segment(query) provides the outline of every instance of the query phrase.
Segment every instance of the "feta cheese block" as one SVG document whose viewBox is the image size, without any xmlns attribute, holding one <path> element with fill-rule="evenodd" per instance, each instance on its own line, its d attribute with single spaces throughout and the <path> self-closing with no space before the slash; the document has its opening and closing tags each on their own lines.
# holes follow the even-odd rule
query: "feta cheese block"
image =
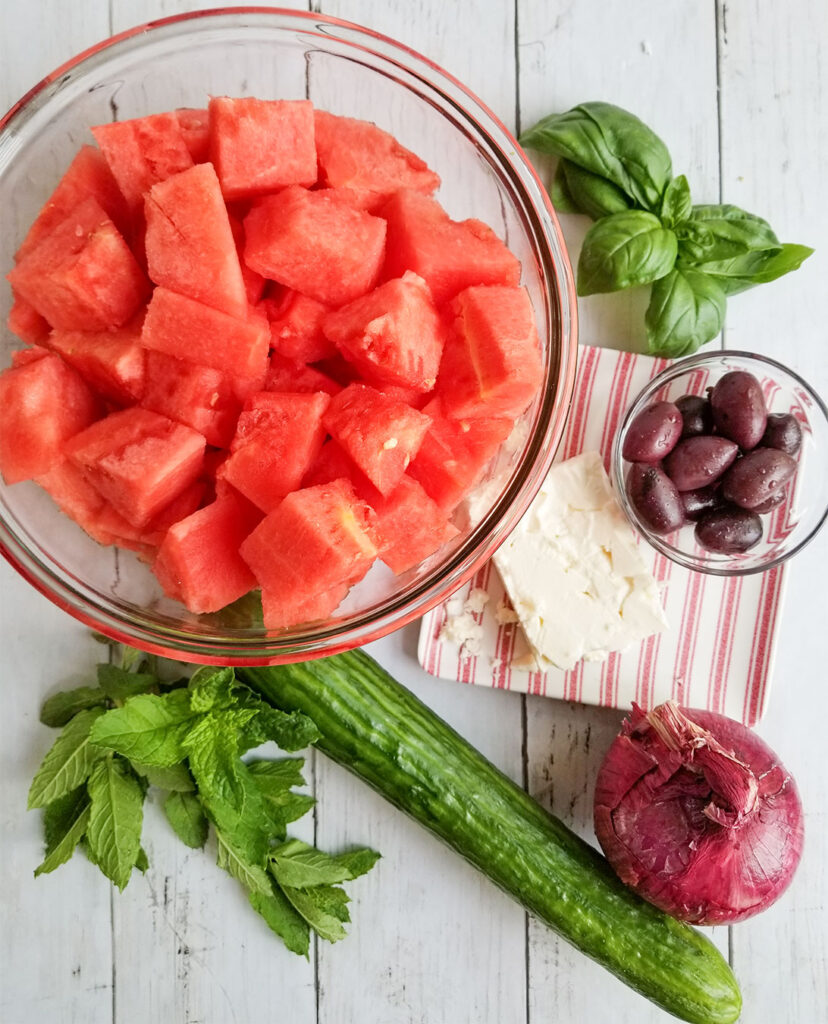
<svg viewBox="0 0 828 1024">
<path fill-rule="evenodd" d="M 668 628 L 657 584 L 638 551 L 634 535 L 614 495 L 599 452 L 590 451 L 553 466 L 534 501 L 494 559 L 522 627 L 540 667 L 572 668 L 580 659 L 604 660 L 610 652 L 626 648 Z"/>
</svg>

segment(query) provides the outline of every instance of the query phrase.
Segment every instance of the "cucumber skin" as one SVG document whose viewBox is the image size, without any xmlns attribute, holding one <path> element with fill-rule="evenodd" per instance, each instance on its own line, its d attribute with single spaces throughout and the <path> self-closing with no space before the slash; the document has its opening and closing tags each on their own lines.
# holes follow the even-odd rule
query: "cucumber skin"
<svg viewBox="0 0 828 1024">
<path fill-rule="evenodd" d="M 363 651 L 357 650 L 318 660 L 282 666 L 237 669 L 237 676 L 282 710 L 300 710 L 312 718 L 322 735 L 315 745 L 439 837 L 550 928 L 664 1010 L 692 1024 L 733 1024 L 739 1017 L 742 999 L 735 979 L 723 956 L 702 934 L 651 906 L 623 885 L 600 854 L 545 810 Z"/>
</svg>

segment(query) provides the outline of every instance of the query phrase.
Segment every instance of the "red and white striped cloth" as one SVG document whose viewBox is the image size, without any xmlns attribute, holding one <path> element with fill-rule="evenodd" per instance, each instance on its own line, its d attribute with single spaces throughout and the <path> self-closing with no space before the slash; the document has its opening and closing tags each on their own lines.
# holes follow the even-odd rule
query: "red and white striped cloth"
<svg viewBox="0 0 828 1024">
<path fill-rule="evenodd" d="M 448 616 L 447 601 L 422 618 L 418 654 L 423 669 L 442 678 L 627 710 L 633 700 L 647 709 L 671 697 L 683 705 L 714 710 L 753 726 L 766 708 L 785 576 L 785 565 L 757 575 L 723 578 L 687 571 L 642 542 L 639 549 L 660 586 L 670 629 L 645 640 L 638 648 L 610 654 L 604 662 L 581 661 L 571 670 L 526 671 L 512 666 L 513 657 L 528 649 L 517 625 L 497 623 L 496 611 L 505 591 L 493 563 L 488 563 L 450 600 L 461 603 L 475 587 L 487 591 L 489 599 L 482 611 L 472 613 L 483 630 L 480 652 L 472 655 L 439 636 Z M 572 409 L 556 462 L 590 449 L 601 451 L 608 472 L 612 440 L 631 399 L 668 364 L 666 360 L 582 345 Z M 697 393 L 707 382 L 701 377 L 693 386 Z"/>
</svg>

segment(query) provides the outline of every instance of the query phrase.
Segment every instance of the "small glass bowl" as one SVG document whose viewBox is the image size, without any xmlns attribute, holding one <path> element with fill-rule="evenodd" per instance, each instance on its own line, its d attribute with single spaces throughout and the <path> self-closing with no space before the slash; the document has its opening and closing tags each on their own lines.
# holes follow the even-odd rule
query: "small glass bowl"
<svg viewBox="0 0 828 1024">
<path fill-rule="evenodd" d="M 721 351 L 690 357 L 672 364 L 659 374 L 642 390 L 629 407 L 613 443 L 612 458 L 613 485 L 630 523 L 658 551 L 688 569 L 721 576 L 747 575 L 764 571 L 778 565 L 803 548 L 817 533 L 828 517 L 828 410 L 822 400 L 804 380 L 791 370 L 767 357 L 740 351 Z M 769 413 L 793 413 L 802 427 L 802 444 L 797 456 L 798 468 L 793 480 L 787 485 L 785 501 L 770 513 L 762 516 L 763 536 L 757 545 L 744 553 L 724 554 L 706 550 L 697 543 L 692 522 L 667 535 L 656 534 L 641 520 L 626 493 L 625 480 L 629 463 L 621 455 L 625 436 L 633 419 L 654 401 L 673 401 L 685 394 L 702 395 L 726 373 L 735 370 L 749 371 L 761 382 Z"/>
</svg>

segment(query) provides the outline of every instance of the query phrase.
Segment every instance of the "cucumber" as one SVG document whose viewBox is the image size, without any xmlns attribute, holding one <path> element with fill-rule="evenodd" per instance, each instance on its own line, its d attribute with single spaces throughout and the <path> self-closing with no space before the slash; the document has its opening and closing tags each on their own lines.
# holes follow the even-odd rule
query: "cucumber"
<svg viewBox="0 0 828 1024">
<path fill-rule="evenodd" d="M 314 720 L 322 736 L 315 744 L 334 760 L 355 773 L 395 805 L 433 832 L 540 920 L 637 991 L 667 1011 L 693 1024 L 732 1024 L 739 1016 L 742 998 L 729 965 L 706 937 L 646 903 L 620 882 L 604 857 L 547 812 L 363 651 L 353 651 L 314 661 L 273 667 L 237 669 L 238 676 L 280 709 L 302 711 Z"/>
</svg>

